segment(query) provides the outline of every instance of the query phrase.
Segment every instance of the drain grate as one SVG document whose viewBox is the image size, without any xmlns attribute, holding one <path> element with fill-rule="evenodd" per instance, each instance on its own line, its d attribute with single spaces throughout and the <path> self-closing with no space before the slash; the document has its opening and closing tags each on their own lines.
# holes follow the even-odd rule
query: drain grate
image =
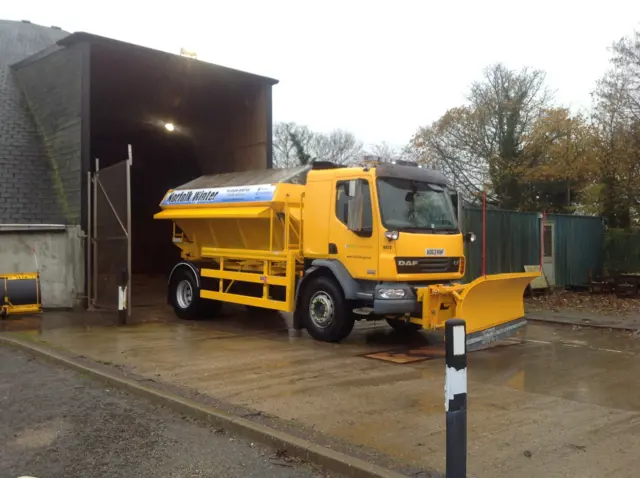
<svg viewBox="0 0 640 478">
<path fill-rule="evenodd" d="M 370 353 L 362 355 L 363 357 L 398 364 L 407 364 L 420 362 L 435 359 L 444 358 L 445 354 L 444 343 L 415 348 L 393 349 L 393 350 Z M 475 350 L 471 353 L 482 350 L 495 349 L 515 345 L 522 344 L 523 340 L 515 338 L 509 338 L 488 345 L 481 349 Z"/>
<path fill-rule="evenodd" d="M 365 354 L 363 357 L 378 360 L 399 364 L 404 364 L 420 362 L 433 359 L 444 358 L 445 354 L 444 344 L 437 344 L 418 348 L 408 349 L 401 349 Z"/>
</svg>

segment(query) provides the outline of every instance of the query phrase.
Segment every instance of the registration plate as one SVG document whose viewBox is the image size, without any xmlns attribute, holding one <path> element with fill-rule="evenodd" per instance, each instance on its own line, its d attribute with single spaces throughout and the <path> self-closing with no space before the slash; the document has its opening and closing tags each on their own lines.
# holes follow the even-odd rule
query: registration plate
<svg viewBox="0 0 640 478">
<path fill-rule="evenodd" d="M 428 256 L 444 256 L 445 254 L 445 249 L 443 248 L 427 248 L 425 251 L 425 255 Z"/>
</svg>

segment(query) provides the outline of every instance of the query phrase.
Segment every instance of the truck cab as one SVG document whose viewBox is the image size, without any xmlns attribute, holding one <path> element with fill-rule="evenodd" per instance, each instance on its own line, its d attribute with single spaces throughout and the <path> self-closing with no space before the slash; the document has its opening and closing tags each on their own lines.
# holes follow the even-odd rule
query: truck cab
<svg viewBox="0 0 640 478">
<path fill-rule="evenodd" d="M 383 163 L 374 166 L 314 169 L 308 173 L 302 207 L 303 229 L 303 256 L 311 262 L 311 267 L 328 268 L 340 284 L 346 300 L 351 301 L 360 317 L 398 319 L 419 313 L 416 288 L 434 284 L 450 283 L 462 279 L 465 271 L 463 236 L 458 226 L 456 214 L 446 179 L 441 173 L 414 166 Z M 394 320 L 388 322 L 397 328 L 407 328 L 408 324 Z"/>
</svg>

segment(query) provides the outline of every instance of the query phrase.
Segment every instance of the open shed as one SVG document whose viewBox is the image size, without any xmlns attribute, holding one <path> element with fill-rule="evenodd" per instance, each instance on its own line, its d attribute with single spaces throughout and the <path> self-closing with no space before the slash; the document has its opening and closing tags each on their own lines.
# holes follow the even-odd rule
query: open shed
<svg viewBox="0 0 640 478">
<path fill-rule="evenodd" d="M 48 163 L 51 170 L 51 195 L 57 210 L 56 222 L 78 226 L 82 233 L 92 235 L 85 252 L 79 250 L 73 260 L 82 262 L 85 271 L 84 292 L 76 291 L 75 296 L 97 303 L 114 304 L 117 297 L 113 282 L 124 267 L 135 276 L 161 278 L 176 260 L 178 252 L 171 244 L 171 223 L 152 220 L 165 191 L 202 175 L 270 168 L 272 163 L 272 108 L 271 89 L 277 80 L 181 56 L 81 32 L 67 35 L 49 46 L 13 63 L 11 69 L 42 144 L 42 160 Z M 128 247 L 130 256 L 129 263 L 122 261 Z M 133 306 L 137 299 L 134 279 Z M 129 144 L 133 156 L 129 162 Z"/>
</svg>

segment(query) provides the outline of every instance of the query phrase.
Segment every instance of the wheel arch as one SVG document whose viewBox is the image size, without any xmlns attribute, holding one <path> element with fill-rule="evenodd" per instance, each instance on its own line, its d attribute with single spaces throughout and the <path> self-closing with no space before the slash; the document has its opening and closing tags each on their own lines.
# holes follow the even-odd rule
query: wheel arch
<svg viewBox="0 0 640 478">
<path fill-rule="evenodd" d="M 178 272 L 184 269 L 190 270 L 194 275 L 198 289 L 200 288 L 201 284 L 199 269 L 195 264 L 189 261 L 185 261 L 183 260 L 174 265 L 172 269 L 169 274 L 167 284 L 168 284 L 167 291 L 167 303 L 171 304 L 171 286 L 173 278 L 176 274 Z"/>
<path fill-rule="evenodd" d="M 311 262 L 312 268 L 324 269 L 330 272 L 331 276 L 338 282 L 344 294 L 345 300 L 353 300 L 358 298 L 357 293 L 362 289 L 358 283 L 351 275 L 342 263 L 334 259 L 318 259 Z"/>
<path fill-rule="evenodd" d="M 357 299 L 357 292 L 360 291 L 360 287 L 347 270 L 338 260 L 319 259 L 313 261 L 303 276 L 298 283 L 295 294 L 295 306 L 293 322 L 293 328 L 299 330 L 303 328 L 302 312 L 300 309 L 300 303 L 299 299 L 306 286 L 315 278 L 322 276 L 328 277 L 334 280 L 342 291 L 346 300 L 350 300 Z"/>
<path fill-rule="evenodd" d="M 190 269 L 193 273 L 196 281 L 196 285 L 200 288 L 201 283 L 200 279 L 199 268 L 193 263 L 189 261 L 180 261 L 173 267 L 169 274 L 168 279 L 168 284 L 171 284 L 172 279 L 176 272 L 182 268 L 186 268 Z"/>
</svg>

